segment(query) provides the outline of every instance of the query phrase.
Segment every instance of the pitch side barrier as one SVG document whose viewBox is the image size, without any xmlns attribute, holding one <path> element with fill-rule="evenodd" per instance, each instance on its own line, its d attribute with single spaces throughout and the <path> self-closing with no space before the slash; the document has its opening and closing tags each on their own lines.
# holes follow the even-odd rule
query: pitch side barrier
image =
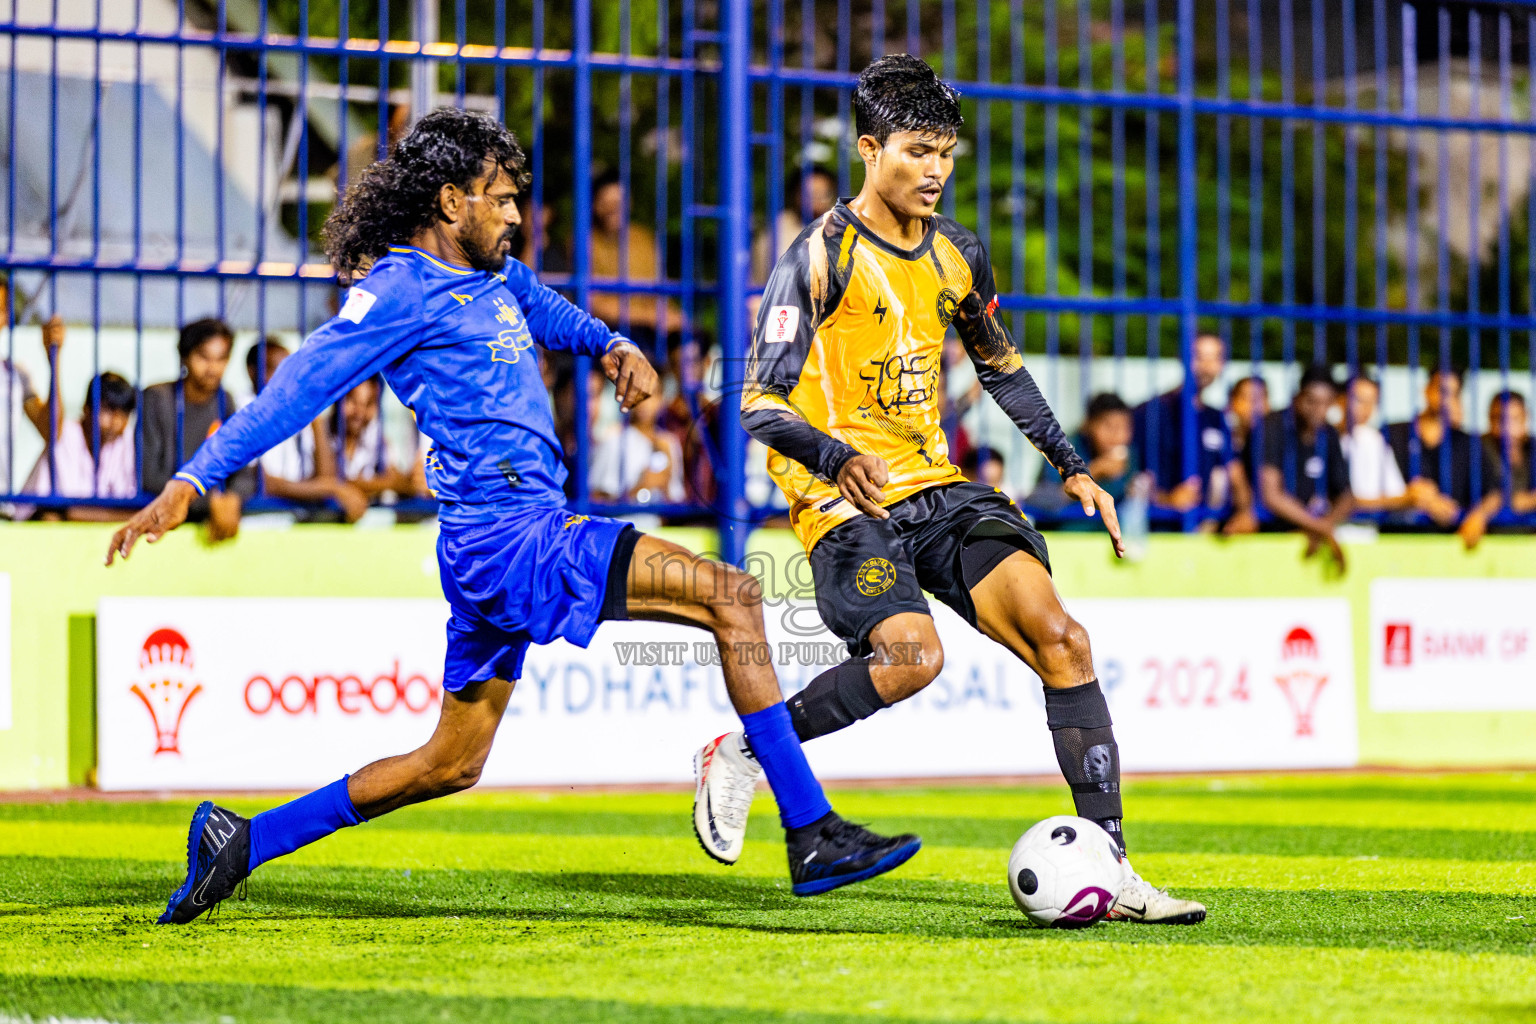
<svg viewBox="0 0 1536 1024">
<path fill-rule="evenodd" d="M 48 788 L 93 781 L 106 788 L 303 788 L 387 743 L 417 743 L 437 717 L 446 614 L 435 570 L 435 531 L 427 528 L 246 531 L 212 557 L 192 529 L 161 540 L 152 560 L 100 569 L 109 528 L 82 524 L 31 524 L 0 531 L 0 789 Z M 1093 634 L 1096 666 L 1123 741 L 1146 771 L 1535 764 L 1536 553 L 1525 539 L 1493 536 L 1469 554 L 1454 537 L 1401 536 L 1345 546 L 1350 568 L 1341 578 L 1302 558 L 1303 538 L 1290 534 L 1221 539 L 1177 534 L 1153 537 L 1141 562 L 1116 562 L 1100 536 L 1050 534 L 1054 573 L 1070 610 Z M 560 644 L 534 649 L 507 713 L 516 741 L 487 768 L 487 779 L 501 785 L 687 781 L 687 751 L 733 721 L 718 667 L 702 634 L 682 627 L 611 622 L 586 650 Z M 1043 713 L 1039 683 L 1013 658 L 936 605 L 946 668 L 924 693 L 871 719 L 869 737 L 817 747 L 816 768 L 827 777 L 1012 775 L 1053 771 L 1051 749 L 1021 742 Z M 707 595 L 727 602 L 761 594 L 769 641 L 760 653 L 787 691 L 796 691 L 841 655 L 839 642 L 822 627 L 803 554 L 791 533 L 767 528 L 756 533 L 746 562 L 760 582 L 744 594 Z M 671 529 L 664 535 L 697 551 L 718 543 L 710 531 Z M 594 740 L 613 756 L 572 761 L 564 752 Z"/>
</svg>

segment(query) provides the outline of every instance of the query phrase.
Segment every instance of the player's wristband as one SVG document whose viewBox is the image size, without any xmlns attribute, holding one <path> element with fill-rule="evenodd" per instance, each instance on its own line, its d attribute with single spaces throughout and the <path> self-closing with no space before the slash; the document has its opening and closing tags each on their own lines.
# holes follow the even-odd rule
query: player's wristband
<svg viewBox="0 0 1536 1024">
<path fill-rule="evenodd" d="M 199 496 L 206 496 L 207 492 L 206 486 L 195 477 L 184 471 L 179 471 L 173 475 L 173 479 L 180 480 L 189 484 L 198 492 Z"/>
</svg>

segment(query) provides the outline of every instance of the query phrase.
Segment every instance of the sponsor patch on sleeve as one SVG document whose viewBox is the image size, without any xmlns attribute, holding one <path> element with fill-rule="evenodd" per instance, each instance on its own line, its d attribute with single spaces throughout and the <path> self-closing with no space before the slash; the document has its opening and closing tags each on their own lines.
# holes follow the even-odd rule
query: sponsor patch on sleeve
<svg viewBox="0 0 1536 1024">
<path fill-rule="evenodd" d="M 349 291 L 347 299 L 337 314 L 339 318 L 358 324 L 376 302 L 376 295 L 358 287 L 354 287 Z"/>
<path fill-rule="evenodd" d="M 791 343 L 797 335 L 800 310 L 797 306 L 776 306 L 770 308 L 765 326 L 765 340 L 769 343 Z"/>
</svg>

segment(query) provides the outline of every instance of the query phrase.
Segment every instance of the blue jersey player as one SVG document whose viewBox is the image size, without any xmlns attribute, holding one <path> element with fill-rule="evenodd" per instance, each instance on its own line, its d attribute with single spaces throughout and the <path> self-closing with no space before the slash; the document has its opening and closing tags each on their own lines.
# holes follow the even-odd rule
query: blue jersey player
<svg viewBox="0 0 1536 1024">
<path fill-rule="evenodd" d="M 603 620 L 632 618 L 686 623 L 711 631 L 721 652 L 725 684 L 781 808 L 794 893 L 812 895 L 891 870 L 918 851 L 916 836 L 881 837 L 836 816 L 803 757 L 772 668 L 753 656 L 766 639 L 755 581 L 731 567 L 705 559 L 617 520 L 569 513 L 563 502 L 564 467 L 533 344 L 599 358 L 625 412 L 656 388 L 656 373 L 635 346 L 540 284 L 530 270 L 508 257 L 519 216 L 514 196 L 527 181 L 525 158 L 512 132 L 487 116 L 442 108 L 424 117 L 385 160 L 370 166 L 329 219 L 325 235 L 332 264 L 343 281 L 362 276 L 337 312 L 282 366 L 256 400 L 209 439 L 155 500 L 115 533 L 106 560 L 128 556 L 138 538 L 154 541 L 184 521 L 190 502 L 308 423 L 360 381 L 380 372 L 433 443 L 426 474 L 441 503 L 438 555 L 442 585 L 450 606 L 440 723 L 418 750 L 374 762 L 317 791 L 247 819 L 203 801 L 190 822 L 187 879 L 171 897 L 160 923 L 186 923 L 228 896 L 263 862 L 403 806 L 461 791 L 477 782 L 529 645 L 561 638 L 585 647 Z"/>
</svg>

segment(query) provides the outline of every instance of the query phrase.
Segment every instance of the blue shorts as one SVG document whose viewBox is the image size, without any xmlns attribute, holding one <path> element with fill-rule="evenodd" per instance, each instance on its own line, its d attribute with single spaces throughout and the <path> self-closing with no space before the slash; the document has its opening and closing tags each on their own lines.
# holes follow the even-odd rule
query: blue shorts
<svg viewBox="0 0 1536 1024">
<path fill-rule="evenodd" d="M 443 688 L 454 693 L 473 683 L 495 678 L 519 679 L 528 646 L 562 638 L 580 647 L 588 646 L 601 620 L 627 618 L 626 588 L 629 562 L 640 535 L 629 522 L 575 514 L 564 508 L 531 507 L 500 511 L 494 520 L 466 525 L 441 520 L 438 550 L 441 583 L 450 606 Z"/>
</svg>

